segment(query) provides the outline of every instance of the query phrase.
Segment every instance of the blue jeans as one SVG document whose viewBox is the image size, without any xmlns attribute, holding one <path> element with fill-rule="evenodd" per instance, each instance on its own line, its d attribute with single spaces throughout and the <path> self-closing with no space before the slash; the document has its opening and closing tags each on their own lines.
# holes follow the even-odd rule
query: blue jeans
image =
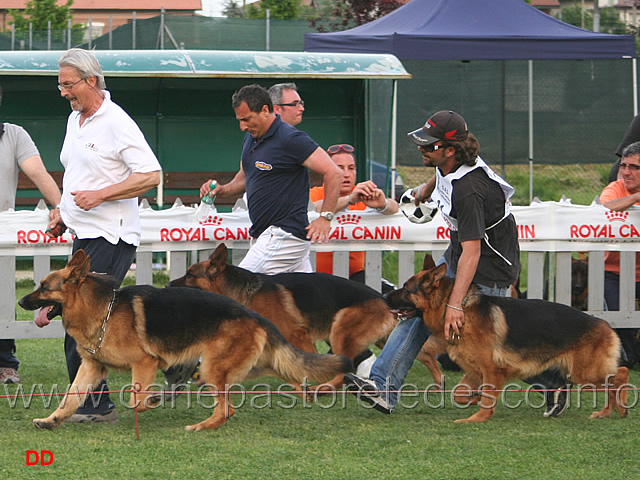
<svg viewBox="0 0 640 480">
<path fill-rule="evenodd" d="M 430 332 L 425 325 L 421 317 L 413 317 L 408 319 L 400 321 L 391 334 L 384 347 L 374 364 L 369 377 L 376 385 L 379 390 L 388 392 L 385 399 L 389 405 L 394 406 L 398 399 L 398 391 L 402 386 L 408 372 L 426 340 L 430 337 Z M 478 285 L 481 292 L 486 295 L 497 296 L 505 296 L 510 288 L 492 287 Z"/>
</svg>

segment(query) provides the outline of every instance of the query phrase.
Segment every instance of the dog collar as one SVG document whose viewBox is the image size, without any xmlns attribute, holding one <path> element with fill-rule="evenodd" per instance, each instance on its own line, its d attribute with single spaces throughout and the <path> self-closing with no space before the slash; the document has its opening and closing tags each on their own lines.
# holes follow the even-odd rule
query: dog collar
<svg viewBox="0 0 640 480">
<path fill-rule="evenodd" d="M 107 313 L 101 327 L 98 340 L 98 346 L 94 349 L 86 347 L 85 348 L 88 352 L 94 355 L 100 350 L 102 342 L 106 332 L 106 326 L 111 314 L 113 306 L 115 302 L 116 296 L 116 289 L 113 290 L 113 296 L 108 306 Z"/>
</svg>

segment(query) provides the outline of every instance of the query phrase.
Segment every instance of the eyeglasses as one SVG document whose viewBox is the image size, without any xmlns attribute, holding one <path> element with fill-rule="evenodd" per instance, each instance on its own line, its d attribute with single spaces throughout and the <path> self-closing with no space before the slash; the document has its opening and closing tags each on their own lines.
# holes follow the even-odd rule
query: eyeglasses
<svg viewBox="0 0 640 480">
<path fill-rule="evenodd" d="M 431 145 L 420 146 L 421 149 L 428 153 L 431 153 L 436 151 L 441 148 L 446 148 L 446 146 L 444 145 L 435 145 L 431 144 Z"/>
<path fill-rule="evenodd" d="M 58 84 L 57 87 L 59 91 L 65 90 L 70 91 L 72 90 L 74 86 L 86 79 L 83 78 L 74 83 L 70 84 Z"/>
<path fill-rule="evenodd" d="M 330 155 L 334 155 L 340 152 L 341 151 L 343 151 L 347 153 L 352 153 L 355 151 L 354 147 L 348 144 L 337 144 L 330 146 L 327 150 L 327 151 Z"/>
<path fill-rule="evenodd" d="M 640 170 L 640 165 L 623 163 L 622 162 L 619 164 L 619 168 L 622 169 L 629 168 L 630 170 L 635 172 Z"/>
<path fill-rule="evenodd" d="M 296 100 L 294 101 L 289 103 L 285 103 L 277 104 L 279 106 L 288 106 L 296 108 L 300 107 L 304 107 L 304 101 L 302 100 Z"/>
</svg>

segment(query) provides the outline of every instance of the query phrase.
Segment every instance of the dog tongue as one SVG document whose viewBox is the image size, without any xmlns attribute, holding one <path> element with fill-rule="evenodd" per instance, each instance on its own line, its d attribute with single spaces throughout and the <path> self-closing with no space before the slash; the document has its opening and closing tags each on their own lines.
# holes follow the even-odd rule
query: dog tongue
<svg viewBox="0 0 640 480">
<path fill-rule="evenodd" d="M 34 320 L 34 322 L 37 326 L 41 328 L 44 327 L 50 323 L 50 319 L 46 316 L 51 308 L 52 307 L 49 306 L 41 308 L 38 314 Z"/>
</svg>

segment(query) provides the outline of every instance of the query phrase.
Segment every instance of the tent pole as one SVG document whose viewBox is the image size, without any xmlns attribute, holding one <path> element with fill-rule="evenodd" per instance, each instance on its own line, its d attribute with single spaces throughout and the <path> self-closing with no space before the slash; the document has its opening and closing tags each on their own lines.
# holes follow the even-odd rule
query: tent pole
<svg viewBox="0 0 640 480">
<path fill-rule="evenodd" d="M 502 84 L 501 89 L 501 103 L 502 101 L 501 110 L 501 133 L 502 131 L 501 140 L 501 153 L 502 177 L 506 179 L 506 61 L 502 59 L 501 66 L 501 80 Z"/>
<path fill-rule="evenodd" d="M 396 162 L 396 143 L 397 121 L 397 79 L 393 79 L 392 107 L 391 137 L 391 198 L 396 199 L 395 184 Z"/>
<path fill-rule="evenodd" d="M 529 90 L 528 94 L 529 108 L 529 202 L 532 203 L 533 199 L 533 128 L 533 64 L 532 60 L 528 60 L 528 74 Z"/>
<path fill-rule="evenodd" d="M 637 67 L 637 59 L 632 57 L 632 62 L 633 96 L 633 100 L 634 118 L 638 113 L 638 90 Z"/>
</svg>

